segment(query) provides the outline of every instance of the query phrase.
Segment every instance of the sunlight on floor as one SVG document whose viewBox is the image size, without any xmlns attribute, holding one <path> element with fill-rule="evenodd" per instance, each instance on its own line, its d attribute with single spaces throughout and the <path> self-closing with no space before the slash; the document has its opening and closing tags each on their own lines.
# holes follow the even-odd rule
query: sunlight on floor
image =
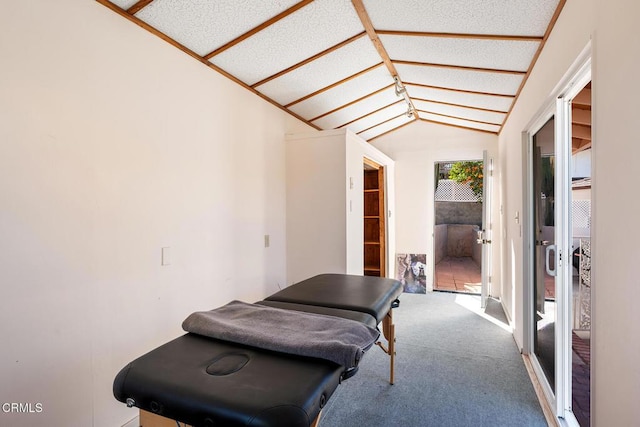
<svg viewBox="0 0 640 427">
<path fill-rule="evenodd" d="M 498 326 L 511 334 L 513 331 L 510 325 L 504 323 L 492 316 L 485 313 L 484 309 L 480 308 L 480 296 L 473 295 L 458 294 L 456 297 L 455 302 L 459 305 Z"/>
</svg>

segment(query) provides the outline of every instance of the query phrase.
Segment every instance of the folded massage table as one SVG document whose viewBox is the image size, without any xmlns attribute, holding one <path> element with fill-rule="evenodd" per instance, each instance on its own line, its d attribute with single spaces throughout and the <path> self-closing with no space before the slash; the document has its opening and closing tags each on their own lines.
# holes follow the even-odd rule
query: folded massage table
<svg viewBox="0 0 640 427">
<path fill-rule="evenodd" d="M 193 426 L 317 426 L 321 410 L 341 382 L 356 374 L 358 365 L 348 367 L 326 359 L 285 353 L 208 337 L 193 333 L 187 333 L 153 350 L 130 363 L 119 372 L 114 381 L 113 392 L 117 400 L 155 414 Z M 391 310 L 399 305 L 398 297 L 403 292 L 400 282 L 384 278 L 335 274 L 322 274 L 292 285 L 255 304 L 288 312 L 299 312 L 351 320 L 374 328 L 382 322 L 382 330 L 388 345 L 376 342 L 390 357 L 390 384 L 394 382 L 395 333 Z"/>
</svg>

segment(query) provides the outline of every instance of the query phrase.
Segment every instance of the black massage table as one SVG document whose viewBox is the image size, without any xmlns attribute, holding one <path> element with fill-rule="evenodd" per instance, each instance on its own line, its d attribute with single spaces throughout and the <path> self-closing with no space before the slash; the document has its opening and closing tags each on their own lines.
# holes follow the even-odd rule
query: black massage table
<svg viewBox="0 0 640 427">
<path fill-rule="evenodd" d="M 131 407 L 135 406 L 143 410 L 196 427 L 201 426 L 317 426 L 321 410 L 340 383 L 357 372 L 357 367 L 346 368 L 337 363 L 327 360 L 272 351 L 188 333 L 153 350 L 130 363 L 119 372 L 114 381 L 113 390 L 115 398 Z M 357 321 L 372 327 L 382 323 L 382 331 L 388 342 L 387 346 L 376 342 L 390 357 L 390 383 L 393 384 L 395 348 L 395 336 L 392 309 L 398 306 L 402 287 L 399 281 L 384 278 L 335 274 L 322 274 L 292 285 L 256 304 L 275 308 L 333 316 Z"/>
</svg>

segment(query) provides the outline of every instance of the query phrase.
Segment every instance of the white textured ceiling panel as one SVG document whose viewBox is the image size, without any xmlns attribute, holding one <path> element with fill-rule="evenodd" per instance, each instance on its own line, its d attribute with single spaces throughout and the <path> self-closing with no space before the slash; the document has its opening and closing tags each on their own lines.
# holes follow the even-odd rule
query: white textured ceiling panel
<svg viewBox="0 0 640 427">
<path fill-rule="evenodd" d="M 465 120 L 446 117 L 422 112 L 419 112 L 419 117 L 422 119 L 454 125 L 463 127 L 488 131 L 498 133 L 501 126 L 484 124 Z"/>
<path fill-rule="evenodd" d="M 381 62 L 380 57 L 368 37 L 363 36 L 345 46 L 319 58 L 305 65 L 257 87 L 257 90 L 283 105 L 287 104 L 344 79 Z"/>
<path fill-rule="evenodd" d="M 350 80 L 344 83 L 291 106 L 289 109 L 295 113 L 307 119 L 311 119 L 345 105 L 351 102 L 376 91 L 393 83 L 392 77 L 384 66 L 379 66 L 370 71 Z"/>
<path fill-rule="evenodd" d="M 356 133 L 361 132 L 382 122 L 403 114 L 407 112 L 407 104 L 401 100 L 399 102 L 376 112 L 347 125 L 346 128 L 351 130 Z"/>
<path fill-rule="evenodd" d="M 453 106 L 418 100 L 413 100 L 413 103 L 416 109 L 423 111 L 439 114 L 451 116 L 459 118 L 498 124 L 501 125 L 507 113 L 499 113 L 491 112 L 469 108 Z"/>
<path fill-rule="evenodd" d="M 249 85 L 254 84 L 317 54 L 365 30 L 351 3 L 344 0 L 317 0 L 216 56 L 210 61 Z"/>
<path fill-rule="evenodd" d="M 297 0 L 262 1 L 258 0 L 155 0 L 138 12 L 136 16 L 193 51 L 203 56 L 261 24 L 297 3 Z M 247 11 L 251 13 L 242 13 Z"/>
<path fill-rule="evenodd" d="M 137 0 L 110 0 L 110 2 L 116 5 L 125 10 L 129 9 L 132 6 L 137 3 Z"/>
<path fill-rule="evenodd" d="M 313 126 L 324 129 L 349 128 L 369 139 L 410 121 L 406 116 L 407 104 L 395 95 L 391 73 L 368 36 L 351 0 L 144 0 L 100 0 L 104 5 L 136 23 L 145 22 L 143 26 L 161 38 L 171 40 L 209 61 L 225 75 Z M 436 122 L 492 132 L 499 132 L 547 31 L 554 15 L 565 2 L 560 0 L 363 0 L 365 23 L 370 19 L 381 45 L 389 55 L 399 76 L 421 117 Z M 134 17 L 121 10 L 138 9 Z"/>
<path fill-rule="evenodd" d="M 483 108 L 488 109 L 507 112 L 514 98 L 499 96 L 485 95 L 430 88 L 413 85 L 406 85 L 408 92 L 412 97 L 473 107 Z"/>
<path fill-rule="evenodd" d="M 391 30 L 458 33 L 540 36 L 544 34 L 558 4 L 559 0 L 430 0 L 395 0 L 391 2 L 387 0 L 364 0 L 364 4 L 376 30 Z"/>
<path fill-rule="evenodd" d="M 366 140 L 376 137 L 386 132 L 388 132 L 394 129 L 412 121 L 413 119 L 403 115 L 387 122 L 381 124 L 357 135 Z"/>
<path fill-rule="evenodd" d="M 454 88 L 477 92 L 511 95 L 515 95 L 524 75 L 518 75 L 493 72 L 484 72 L 460 69 L 454 69 L 442 67 L 421 66 L 397 64 L 396 68 L 402 81 L 447 88 Z"/>
<path fill-rule="evenodd" d="M 351 105 L 336 111 L 313 122 L 316 125 L 324 129 L 331 129 L 339 127 L 356 119 L 364 115 L 377 110 L 393 103 L 399 100 L 392 87 L 388 89 L 366 98 Z"/>
<path fill-rule="evenodd" d="M 497 40 L 452 38 L 409 36 L 381 35 L 380 39 L 392 60 L 402 60 L 426 63 L 445 64 L 482 68 L 519 71 L 526 71 L 541 42 L 531 41 Z"/>
</svg>

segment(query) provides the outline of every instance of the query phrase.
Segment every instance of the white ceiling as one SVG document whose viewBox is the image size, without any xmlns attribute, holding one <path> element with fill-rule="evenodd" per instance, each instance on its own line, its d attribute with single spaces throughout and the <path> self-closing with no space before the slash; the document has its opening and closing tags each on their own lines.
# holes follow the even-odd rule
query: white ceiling
<svg viewBox="0 0 640 427">
<path fill-rule="evenodd" d="M 493 133 L 499 132 L 563 5 L 565 0 L 302 0 L 271 0 L 96 0 L 122 16 L 142 26 L 200 61 L 318 129 L 348 128 L 369 140 L 419 120 Z M 396 95 L 405 88 L 408 96 Z"/>
</svg>

